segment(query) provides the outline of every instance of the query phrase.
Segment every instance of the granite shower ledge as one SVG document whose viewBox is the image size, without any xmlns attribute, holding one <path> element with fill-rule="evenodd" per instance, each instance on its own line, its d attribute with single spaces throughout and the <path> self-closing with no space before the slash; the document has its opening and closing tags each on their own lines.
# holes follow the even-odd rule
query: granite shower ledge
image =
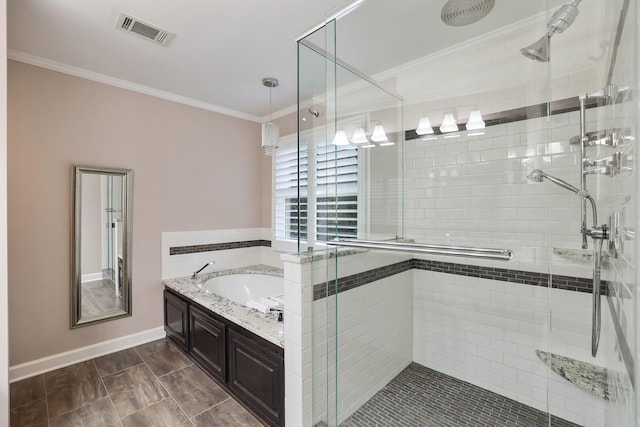
<svg viewBox="0 0 640 427">
<path fill-rule="evenodd" d="M 540 350 L 536 350 L 537 356 L 557 374 L 578 387 L 606 400 L 610 400 L 608 377 L 607 369 L 599 366 Z"/>
<path fill-rule="evenodd" d="M 283 323 L 277 323 L 277 313 L 262 313 L 254 309 L 249 308 L 202 289 L 199 285 L 211 278 L 233 274 L 262 274 L 283 277 L 283 270 L 278 268 L 265 265 L 255 265 L 246 267 L 219 271 L 203 274 L 194 279 L 189 276 L 185 277 L 166 279 L 162 281 L 164 286 L 191 300 L 213 312 L 231 321 L 253 333 L 284 349 L 284 338 Z"/>
</svg>

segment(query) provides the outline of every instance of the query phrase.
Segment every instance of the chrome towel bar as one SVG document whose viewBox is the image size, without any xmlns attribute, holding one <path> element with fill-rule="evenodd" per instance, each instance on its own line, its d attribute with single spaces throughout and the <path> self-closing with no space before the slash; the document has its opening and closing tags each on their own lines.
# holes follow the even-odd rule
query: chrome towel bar
<svg viewBox="0 0 640 427">
<path fill-rule="evenodd" d="M 360 240 L 358 239 L 335 239 L 326 242 L 328 246 L 349 247 L 384 250 L 399 252 L 451 256 L 484 259 L 508 261 L 513 258 L 513 252 L 508 249 L 476 248 L 471 247 L 449 246 L 433 245 L 387 241 Z"/>
</svg>

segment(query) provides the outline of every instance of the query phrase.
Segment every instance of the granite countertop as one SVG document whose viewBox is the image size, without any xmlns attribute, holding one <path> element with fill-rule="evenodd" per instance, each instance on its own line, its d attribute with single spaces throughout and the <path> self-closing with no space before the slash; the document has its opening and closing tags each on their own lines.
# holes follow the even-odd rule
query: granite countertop
<svg viewBox="0 0 640 427">
<path fill-rule="evenodd" d="M 278 268 L 265 265 L 255 265 L 246 267 L 219 271 L 199 275 L 194 280 L 190 276 L 162 280 L 163 285 L 188 298 L 215 313 L 229 320 L 284 349 L 284 340 L 283 323 L 277 323 L 277 313 L 263 313 L 234 302 L 202 289 L 199 285 L 214 277 L 232 274 L 263 274 L 283 277 L 283 270 Z"/>
</svg>

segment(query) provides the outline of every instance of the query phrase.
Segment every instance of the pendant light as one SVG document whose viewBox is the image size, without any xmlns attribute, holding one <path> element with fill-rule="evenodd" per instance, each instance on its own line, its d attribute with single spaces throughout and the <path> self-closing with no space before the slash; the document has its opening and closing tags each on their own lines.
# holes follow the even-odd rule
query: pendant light
<svg viewBox="0 0 640 427">
<path fill-rule="evenodd" d="M 269 88 L 269 122 L 262 124 L 262 147 L 265 154 L 269 156 L 273 155 L 278 146 L 279 132 L 279 125 L 271 121 L 272 95 L 272 88 L 277 87 L 279 83 L 278 79 L 270 77 L 261 79 L 264 86 Z"/>
</svg>

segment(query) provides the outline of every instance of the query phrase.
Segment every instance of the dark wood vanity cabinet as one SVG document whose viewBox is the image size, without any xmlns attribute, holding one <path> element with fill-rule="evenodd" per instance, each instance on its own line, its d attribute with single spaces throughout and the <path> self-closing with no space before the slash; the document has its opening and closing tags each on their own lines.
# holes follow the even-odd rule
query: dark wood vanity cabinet
<svg viewBox="0 0 640 427">
<path fill-rule="evenodd" d="M 270 426 L 279 427 L 284 426 L 284 349 L 252 333 L 230 321 L 183 297 L 168 289 L 164 289 L 165 329 L 167 336 L 183 348 L 198 365 L 229 392 Z"/>
<path fill-rule="evenodd" d="M 189 317 L 190 336 L 189 352 L 204 370 L 221 381 L 226 383 L 226 325 L 215 319 L 209 314 L 191 305 Z"/>
<path fill-rule="evenodd" d="M 228 329 L 228 361 L 229 371 L 228 386 L 242 400 L 264 419 L 270 421 L 271 425 L 284 426 L 284 368 L 283 349 L 267 342 L 261 343 L 257 338 L 238 330 Z"/>
<path fill-rule="evenodd" d="M 188 326 L 188 312 L 189 306 L 186 301 L 169 291 L 165 290 L 164 293 L 164 328 L 169 338 L 186 351 L 188 351 L 188 335 L 189 331 Z"/>
</svg>

